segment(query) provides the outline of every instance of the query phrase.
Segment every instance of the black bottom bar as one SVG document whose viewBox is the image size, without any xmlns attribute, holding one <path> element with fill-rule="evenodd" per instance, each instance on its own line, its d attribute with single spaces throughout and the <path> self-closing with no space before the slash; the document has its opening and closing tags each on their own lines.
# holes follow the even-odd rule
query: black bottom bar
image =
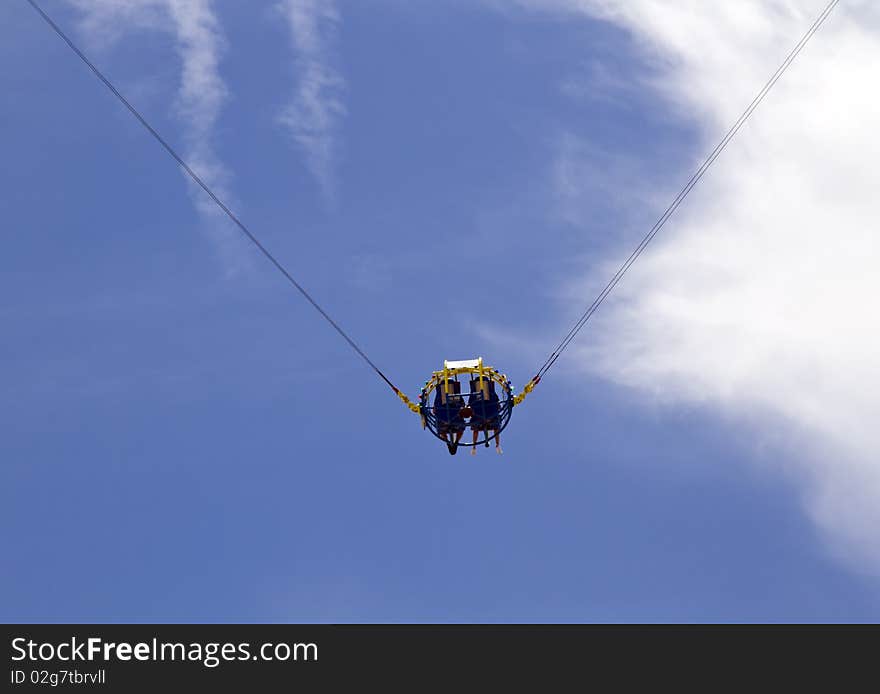
<svg viewBox="0 0 880 694">
<path fill-rule="evenodd" d="M 4 692 L 71 687 L 102 692 L 269 691 L 318 686 L 322 691 L 350 685 L 417 692 L 442 687 L 458 692 L 480 687 L 549 690 L 599 687 L 603 690 L 690 684 L 705 689 L 733 685 L 761 691 L 771 683 L 792 687 L 795 682 L 828 683 L 838 692 L 848 683 L 867 685 L 874 680 L 880 633 L 877 626 L 534 626 L 178 625 L 23 625 L 2 627 L 7 657 Z"/>
</svg>

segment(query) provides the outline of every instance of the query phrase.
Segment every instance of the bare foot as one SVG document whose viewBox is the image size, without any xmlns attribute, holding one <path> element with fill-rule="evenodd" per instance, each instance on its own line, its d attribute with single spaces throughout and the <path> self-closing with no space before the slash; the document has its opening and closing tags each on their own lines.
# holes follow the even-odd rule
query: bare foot
<svg viewBox="0 0 880 694">
<path fill-rule="evenodd" d="M 476 447 L 472 447 L 470 451 L 470 453 L 472 456 L 476 455 Z"/>
<path fill-rule="evenodd" d="M 499 455 L 503 454 L 503 452 L 500 446 L 496 446 L 496 451 Z"/>
</svg>

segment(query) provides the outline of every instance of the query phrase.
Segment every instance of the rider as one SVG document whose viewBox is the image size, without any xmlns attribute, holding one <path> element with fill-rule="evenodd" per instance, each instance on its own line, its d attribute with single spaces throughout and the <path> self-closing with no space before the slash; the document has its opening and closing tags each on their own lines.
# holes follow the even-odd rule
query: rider
<svg viewBox="0 0 880 694">
<path fill-rule="evenodd" d="M 464 420 L 461 413 L 464 403 L 461 393 L 461 384 L 455 380 L 449 379 L 437 385 L 435 394 L 433 410 L 436 418 L 438 433 L 445 438 L 450 453 L 454 454 L 466 428 Z"/>
<path fill-rule="evenodd" d="M 468 400 L 468 405 L 473 412 L 470 422 L 470 426 L 473 433 L 473 446 L 470 453 L 475 456 L 478 437 L 480 432 L 485 432 L 488 446 L 488 432 L 492 429 L 495 439 L 495 447 L 498 454 L 502 453 L 500 442 L 500 400 L 495 390 L 495 383 L 486 376 L 478 376 L 470 381 L 470 394 Z"/>
</svg>

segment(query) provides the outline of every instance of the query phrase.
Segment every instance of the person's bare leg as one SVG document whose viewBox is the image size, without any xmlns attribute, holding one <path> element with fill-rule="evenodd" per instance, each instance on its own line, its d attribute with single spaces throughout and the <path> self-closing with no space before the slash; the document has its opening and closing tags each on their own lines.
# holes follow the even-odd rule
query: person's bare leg
<svg viewBox="0 0 880 694">
<path fill-rule="evenodd" d="M 479 433 L 477 429 L 473 429 L 472 431 L 473 437 L 473 444 L 474 444 L 471 449 L 470 453 L 472 456 L 476 455 L 476 446 Z"/>
<path fill-rule="evenodd" d="M 496 451 L 499 455 L 503 453 L 500 442 L 500 430 L 494 430 L 495 436 L 495 445 Z"/>
</svg>

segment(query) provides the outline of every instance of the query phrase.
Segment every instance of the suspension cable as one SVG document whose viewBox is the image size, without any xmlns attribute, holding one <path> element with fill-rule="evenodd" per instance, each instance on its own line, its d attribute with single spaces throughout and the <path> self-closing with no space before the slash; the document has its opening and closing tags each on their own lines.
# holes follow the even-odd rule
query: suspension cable
<svg viewBox="0 0 880 694">
<path fill-rule="evenodd" d="M 673 200 L 650 230 L 544 362 L 518 399 L 517 404 L 534 388 L 590 319 L 651 242 L 730 143 L 837 6 L 841 0 L 831 0 L 819 16 L 722 139 Z M 168 142 L 155 130 L 145 118 L 118 90 L 38 4 L 35 0 L 26 0 L 30 5 L 79 58 L 129 111 L 190 177 L 211 199 L 323 318 L 402 400 L 411 410 L 418 410 L 341 327 L 249 229 L 196 173 Z"/>
<path fill-rule="evenodd" d="M 825 22 L 841 0 L 832 0 L 826 7 L 745 110 L 663 213 L 658 220 L 585 311 L 555 349 L 549 355 L 532 380 L 531 385 L 537 384 L 593 315 L 654 238 L 733 139 L 753 113 L 785 73 L 813 36 Z"/>
<path fill-rule="evenodd" d="M 26 0 L 41 17 L 108 89 L 128 110 L 189 176 L 211 199 L 219 208 L 259 250 L 286 279 L 312 306 L 323 318 L 399 397 L 404 395 L 343 329 L 292 275 L 285 267 L 258 239 L 218 196 L 211 188 L 189 165 L 168 142 L 120 92 L 72 40 L 34 0 Z"/>
</svg>

